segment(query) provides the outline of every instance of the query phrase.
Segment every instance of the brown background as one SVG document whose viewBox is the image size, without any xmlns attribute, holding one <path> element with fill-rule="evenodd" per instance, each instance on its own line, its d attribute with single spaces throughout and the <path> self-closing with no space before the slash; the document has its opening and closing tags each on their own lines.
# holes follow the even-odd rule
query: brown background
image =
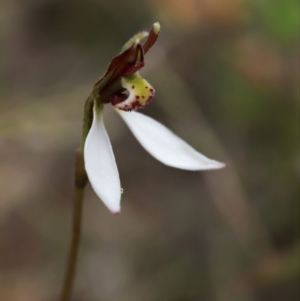
<svg viewBox="0 0 300 301">
<path fill-rule="evenodd" d="M 73 300 L 96 301 L 296 301 L 299 297 L 299 198 L 297 179 L 299 175 L 299 40 L 299 2 L 295 0 L 280 1 L 206 0 L 103 1 L 15 0 L 2 0 L 0 8 L 0 275 L 0 299 L 4 301 L 36 301 L 57 300 L 61 284 L 70 236 L 74 151 L 79 144 L 84 102 L 93 84 L 103 73 L 111 58 L 117 54 L 125 41 L 139 30 L 150 29 L 153 22 L 160 21 L 162 32 L 158 42 L 146 57 L 146 66 L 141 72 L 156 88 L 156 98 L 143 112 L 162 122 L 207 156 L 230 164 L 226 170 L 207 172 L 191 172 L 176 170 L 162 165 L 145 152 L 111 108 L 106 107 L 105 120 L 112 142 L 124 189 L 121 216 L 113 217 L 88 186 L 84 207 L 84 226 Z"/>
</svg>

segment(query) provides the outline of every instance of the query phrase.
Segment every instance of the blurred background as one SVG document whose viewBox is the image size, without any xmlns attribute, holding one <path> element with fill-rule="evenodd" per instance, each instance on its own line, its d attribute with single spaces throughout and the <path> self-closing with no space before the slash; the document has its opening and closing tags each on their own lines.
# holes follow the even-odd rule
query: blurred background
<svg viewBox="0 0 300 301">
<path fill-rule="evenodd" d="M 121 215 L 117 217 L 111 215 L 89 186 L 86 192 L 82 238 L 73 300 L 96 301 L 299 301 L 299 159 L 299 55 L 300 9 L 298 0 L 154 0 L 150 1 L 92 0 L 81 1 L 43 0 L 2 0 L 0 7 L 0 299 L 4 301 L 49 301 L 58 299 L 70 240 L 74 153 L 80 142 L 84 103 L 93 85 L 105 71 L 111 58 L 118 54 L 122 46 L 132 35 L 141 30 L 150 30 L 152 23 L 159 21 L 163 28 L 157 43 L 146 56 L 146 67 L 140 72 L 156 88 L 156 98 L 143 112 L 163 123 L 207 156 L 229 164 L 226 170 L 202 172 L 188 172 L 163 166 L 144 151 L 112 109 L 106 105 L 105 120 L 112 142 L 124 190 Z"/>
</svg>

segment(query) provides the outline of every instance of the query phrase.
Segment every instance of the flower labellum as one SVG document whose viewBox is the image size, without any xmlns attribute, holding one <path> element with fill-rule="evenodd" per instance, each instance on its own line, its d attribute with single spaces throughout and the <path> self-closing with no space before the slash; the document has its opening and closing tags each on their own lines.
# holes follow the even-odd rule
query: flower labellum
<svg viewBox="0 0 300 301">
<path fill-rule="evenodd" d="M 121 53 L 112 60 L 104 76 L 95 84 L 92 92 L 86 103 L 84 128 L 86 128 L 86 135 L 84 135 L 84 159 L 86 172 L 91 185 L 96 193 L 112 213 L 116 214 L 120 212 L 120 204 L 122 192 L 118 170 L 110 141 L 104 125 L 103 114 L 104 104 L 112 104 L 138 141 L 151 155 L 164 164 L 173 167 L 186 170 L 198 170 L 219 169 L 225 167 L 225 164 L 208 158 L 197 151 L 163 125 L 151 118 L 135 111 L 144 107 L 151 102 L 155 93 L 154 89 L 145 79 L 140 76 L 139 71 L 144 65 L 144 56 L 157 40 L 160 30 L 160 24 L 155 22 L 149 34 L 144 31 L 137 34 L 126 43 L 122 49 Z M 146 41 L 142 46 L 140 42 L 147 37 Z"/>
<path fill-rule="evenodd" d="M 137 73 L 130 76 L 124 77 L 122 78 L 121 83 L 122 87 L 127 91 L 128 91 L 129 95 L 125 94 L 118 94 L 120 95 L 115 94 L 112 98 L 111 102 L 114 107 L 121 110 L 128 111 L 140 109 L 150 102 L 154 96 L 155 92 L 152 86 L 144 79 Z"/>
</svg>

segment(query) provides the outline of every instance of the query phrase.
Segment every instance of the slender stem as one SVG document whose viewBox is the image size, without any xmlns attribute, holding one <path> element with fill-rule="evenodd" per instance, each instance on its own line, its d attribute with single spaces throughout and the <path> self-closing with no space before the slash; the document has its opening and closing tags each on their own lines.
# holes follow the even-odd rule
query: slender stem
<svg viewBox="0 0 300 301">
<path fill-rule="evenodd" d="M 60 301 L 69 301 L 71 297 L 72 290 L 75 277 L 77 261 L 79 245 L 81 228 L 82 213 L 84 194 L 84 188 L 87 182 L 87 176 L 84 167 L 83 152 L 79 149 L 76 153 L 75 177 L 74 194 L 73 215 L 72 236 L 70 249 L 62 288 L 61 297 Z"/>
<path fill-rule="evenodd" d="M 75 176 L 74 187 L 73 221 L 72 232 L 72 236 L 70 249 L 63 283 L 62 288 L 60 301 L 70 301 L 71 299 L 72 290 L 75 277 L 79 245 L 81 228 L 81 224 L 83 204 L 84 194 L 84 189 L 88 181 L 84 163 L 84 149 L 85 141 L 93 121 L 93 108 L 97 105 L 99 110 L 103 110 L 103 104 L 100 100 L 100 95 L 99 91 L 104 83 L 100 82 L 98 86 L 94 88 L 94 89 L 87 99 L 85 103 L 84 116 L 82 132 L 81 143 L 80 148 L 76 152 Z M 109 99 L 110 95 L 106 97 Z M 119 88 L 118 84 L 116 87 Z"/>
<path fill-rule="evenodd" d="M 61 297 L 60 301 L 69 301 L 71 297 L 72 289 L 74 281 L 76 268 L 78 251 L 80 238 L 83 201 L 84 189 L 75 187 L 74 199 L 73 218 L 72 235 L 71 246 L 70 248 L 66 271 L 64 280 L 63 285 Z"/>
</svg>

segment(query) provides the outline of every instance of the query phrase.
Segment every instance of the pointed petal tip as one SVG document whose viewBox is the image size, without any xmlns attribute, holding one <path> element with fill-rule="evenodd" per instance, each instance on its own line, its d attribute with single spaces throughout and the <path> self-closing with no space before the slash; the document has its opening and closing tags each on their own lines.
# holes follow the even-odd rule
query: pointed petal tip
<svg viewBox="0 0 300 301">
<path fill-rule="evenodd" d="M 120 202 L 117 203 L 119 204 L 109 204 L 105 203 L 105 205 L 109 211 L 112 215 L 117 216 L 121 213 L 121 209 Z"/>
<path fill-rule="evenodd" d="M 226 163 L 220 163 L 223 165 L 219 168 L 224 169 L 222 168 L 226 168 L 230 165 Z"/>
<path fill-rule="evenodd" d="M 111 211 L 112 215 L 117 216 L 121 215 L 120 214 L 120 210 L 118 211 Z"/>
<path fill-rule="evenodd" d="M 227 167 L 229 165 L 226 163 L 216 161 L 218 167 L 216 167 L 222 169 Z"/>
<path fill-rule="evenodd" d="M 225 163 L 220 162 L 216 161 L 214 161 L 212 165 L 207 168 L 209 170 L 223 169 L 227 167 L 228 165 Z"/>
<path fill-rule="evenodd" d="M 105 205 L 112 215 L 117 216 L 120 214 L 121 210 L 121 202 L 120 197 L 118 202 L 104 202 Z"/>
</svg>

